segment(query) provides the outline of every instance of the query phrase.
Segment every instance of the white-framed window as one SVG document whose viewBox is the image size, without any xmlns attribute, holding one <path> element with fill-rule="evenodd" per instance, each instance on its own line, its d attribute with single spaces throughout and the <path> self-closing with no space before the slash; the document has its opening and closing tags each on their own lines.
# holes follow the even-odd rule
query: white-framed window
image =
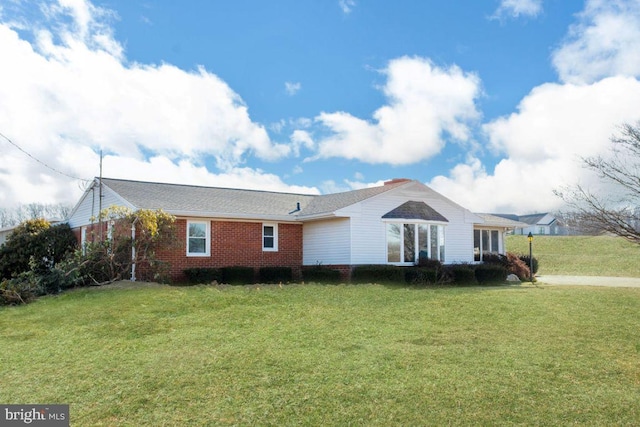
<svg viewBox="0 0 640 427">
<path fill-rule="evenodd" d="M 404 223 L 390 222 L 386 224 L 387 238 L 387 262 L 394 264 L 414 264 L 421 258 L 435 259 L 444 262 L 445 258 L 445 225 L 428 223 Z"/>
<path fill-rule="evenodd" d="M 277 224 L 273 223 L 263 223 L 262 228 L 262 245 L 263 251 L 278 251 L 278 229 Z"/>
<path fill-rule="evenodd" d="M 500 247 L 501 233 L 499 230 L 481 229 L 474 229 L 474 261 L 483 261 L 483 253 L 500 253 Z"/>
<path fill-rule="evenodd" d="M 187 220 L 187 256 L 210 256 L 210 222 L 205 221 Z"/>
</svg>

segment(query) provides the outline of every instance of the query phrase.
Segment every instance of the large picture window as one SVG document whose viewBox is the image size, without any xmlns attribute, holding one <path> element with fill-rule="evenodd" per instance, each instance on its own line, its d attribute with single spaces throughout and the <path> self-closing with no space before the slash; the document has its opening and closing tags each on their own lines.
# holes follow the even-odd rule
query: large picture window
<svg viewBox="0 0 640 427">
<path fill-rule="evenodd" d="M 204 221 L 187 221 L 187 256 L 208 256 L 210 253 L 210 232 L 209 223 Z"/>
<path fill-rule="evenodd" d="M 387 262 L 392 263 L 400 263 L 405 264 L 418 262 L 420 258 L 425 258 L 438 260 L 444 263 L 445 257 L 445 228 L 443 225 L 420 223 L 387 223 Z"/>
</svg>

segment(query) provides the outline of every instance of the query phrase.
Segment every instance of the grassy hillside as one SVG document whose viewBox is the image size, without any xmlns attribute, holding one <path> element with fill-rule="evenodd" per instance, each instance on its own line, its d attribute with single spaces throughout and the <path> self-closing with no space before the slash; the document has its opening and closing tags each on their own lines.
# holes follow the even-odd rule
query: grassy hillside
<svg viewBox="0 0 640 427">
<path fill-rule="evenodd" d="M 518 286 L 423 289 L 372 285 L 332 286 L 311 285 L 231 287 L 177 287 L 137 284 L 79 290 L 41 299 L 27 306 L 0 308 L 0 403 L 70 403 L 71 426 L 329 425 L 378 426 L 436 425 L 634 425 L 640 424 L 640 345 L 637 332 L 640 328 L 640 289 L 583 288 Z"/>
<path fill-rule="evenodd" d="M 533 245 L 533 255 L 540 261 L 538 275 L 553 274 L 602 276 L 631 277 L 640 277 L 640 246 L 630 243 L 620 237 L 598 236 L 534 236 Z M 507 251 L 528 254 L 529 250 L 528 241 L 526 236 L 515 235 L 506 237 Z"/>
</svg>

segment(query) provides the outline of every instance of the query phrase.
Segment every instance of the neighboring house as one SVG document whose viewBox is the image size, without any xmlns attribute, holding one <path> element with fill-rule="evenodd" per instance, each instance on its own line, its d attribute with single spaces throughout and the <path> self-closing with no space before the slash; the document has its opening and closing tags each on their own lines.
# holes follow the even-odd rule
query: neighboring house
<svg viewBox="0 0 640 427">
<path fill-rule="evenodd" d="M 478 231 L 482 245 L 485 234 L 489 236 L 485 247 L 481 247 L 480 253 L 492 250 L 504 253 L 504 233 L 514 227 L 514 222 L 498 217 L 487 218 L 473 213 L 417 181 L 402 179 L 388 181 L 382 186 L 326 195 L 313 195 L 143 182 L 102 178 L 102 190 L 98 180 L 87 190 L 73 210 L 68 222 L 82 244 L 91 238 L 99 208 L 117 205 L 134 209 L 161 209 L 177 217 L 175 243 L 172 248 L 159 251 L 156 256 L 171 263 L 170 277 L 182 281 L 184 268 L 199 267 L 248 266 L 255 268 L 270 266 L 291 266 L 295 277 L 300 277 L 302 267 L 319 265 L 339 269 L 346 278 L 353 266 L 367 264 L 413 265 L 421 257 L 437 259 L 445 263 L 474 262 L 474 230 Z"/>
<path fill-rule="evenodd" d="M 492 214 L 495 216 L 520 222 L 521 224 L 514 229 L 514 234 L 523 235 L 528 235 L 530 232 L 534 235 L 563 235 L 572 234 L 568 228 L 562 225 L 552 213 L 538 213 L 536 214 L 523 215 L 507 214 Z"/>
<path fill-rule="evenodd" d="M 0 229 L 0 246 L 2 246 L 5 242 L 9 236 L 17 226 L 16 224 L 16 226 L 12 226 L 1 228 Z"/>
<path fill-rule="evenodd" d="M 0 246 L 1 246 L 5 243 L 7 239 L 11 234 L 20 224 L 15 225 L 2 228 L 0 228 Z M 58 219 L 49 219 L 51 220 L 46 220 L 52 225 L 58 224 L 64 222 L 65 221 Z"/>
<path fill-rule="evenodd" d="M 525 226 L 516 228 L 514 231 L 515 234 L 528 235 L 530 231 L 534 235 L 556 235 L 560 234 L 560 229 L 559 224 L 555 216 L 550 213 L 537 213 L 539 214 L 522 215 L 518 216 L 517 220 L 527 225 Z"/>
<path fill-rule="evenodd" d="M 15 225 L 2 228 L 0 228 L 0 246 L 2 246 L 13 232 L 20 224 Z M 58 224 L 64 222 L 65 221 L 58 219 L 50 219 L 52 220 L 46 220 L 52 225 Z"/>
</svg>

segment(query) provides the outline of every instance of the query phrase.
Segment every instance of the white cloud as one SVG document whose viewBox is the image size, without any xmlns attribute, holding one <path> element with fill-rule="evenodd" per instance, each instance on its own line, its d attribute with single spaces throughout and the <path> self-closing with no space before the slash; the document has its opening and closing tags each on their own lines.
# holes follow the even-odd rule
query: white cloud
<svg viewBox="0 0 640 427">
<path fill-rule="evenodd" d="M 314 148 L 315 144 L 309 132 L 303 130 L 294 130 L 290 137 L 292 150 L 296 157 L 300 155 L 300 148 L 304 147 L 310 150 Z"/>
<path fill-rule="evenodd" d="M 608 153 L 610 136 L 622 122 L 634 122 L 640 118 L 640 83 L 636 79 L 623 77 L 611 77 L 590 85 L 546 84 L 533 89 L 521 102 L 516 113 L 495 120 L 485 125 L 484 130 L 489 138 L 489 148 L 506 157 L 489 173 L 476 158 L 471 158 L 464 164 L 457 165 L 447 177 L 440 176 L 433 179 L 430 185 L 468 208 L 478 211 L 506 211 L 519 213 L 560 208 L 562 201 L 552 193 L 564 186 L 581 182 L 594 184 L 592 175 L 581 166 L 580 158 Z"/>
<path fill-rule="evenodd" d="M 292 96 L 296 94 L 301 88 L 301 83 L 297 82 L 285 82 L 285 90 L 288 95 Z"/>
<path fill-rule="evenodd" d="M 502 0 L 499 6 L 493 16 L 495 18 L 512 17 L 517 18 L 521 16 L 529 16 L 536 17 L 542 10 L 542 0 Z"/>
<path fill-rule="evenodd" d="M 456 66 L 441 69 L 426 59 L 415 57 L 403 57 L 391 61 L 385 71 L 388 80 L 382 89 L 389 103 L 381 107 L 374 113 L 373 122 L 357 118 L 346 112 L 322 113 L 315 120 L 328 130 L 329 134 L 319 140 L 317 158 L 342 157 L 370 163 L 408 164 L 429 158 L 439 153 L 445 143 L 443 134 L 448 134 L 455 140 L 466 142 L 470 139 L 470 125 L 480 117 L 474 101 L 481 94 L 479 78 L 473 74 L 464 72 Z"/>
<path fill-rule="evenodd" d="M 590 171 L 582 167 L 581 157 L 609 154 L 611 137 L 622 123 L 635 123 L 640 117 L 640 82 L 636 77 L 640 70 L 638 55 L 640 44 L 639 16 L 640 2 L 592 0 L 587 2 L 577 24 L 571 28 L 565 43 L 554 52 L 553 61 L 563 82 L 544 84 L 533 89 L 521 100 L 516 113 L 493 120 L 482 127 L 488 139 L 487 149 L 502 158 L 493 170 L 487 170 L 478 158 L 472 157 L 452 169 L 447 177 L 434 177 L 430 185 L 465 206 L 477 211 L 526 213 L 562 208 L 562 201 L 552 192 L 577 183 L 592 189 L 600 185 L 599 179 Z"/>
<path fill-rule="evenodd" d="M 564 44 L 554 51 L 552 60 L 561 80 L 566 82 L 577 83 L 590 83 L 611 75 L 640 76 L 640 1 L 602 0 L 589 0 L 586 5 L 585 10 L 580 14 L 578 23 L 571 26 L 568 35 Z"/>
<path fill-rule="evenodd" d="M 338 4 L 344 14 L 349 14 L 355 6 L 356 4 L 355 0 L 339 0 Z"/>
<path fill-rule="evenodd" d="M 105 174 L 143 178 L 139 171 L 149 172 L 144 179 L 165 175 L 162 171 L 172 169 L 164 162 L 156 174 L 151 172 L 158 161 L 148 158 L 161 159 L 185 170 L 185 176 L 193 173 L 210 181 L 222 177 L 228 180 L 229 171 L 236 171 L 247 155 L 254 155 L 265 160 L 274 160 L 291 153 L 291 146 L 272 143 L 264 126 L 251 121 L 246 104 L 224 81 L 203 68 L 185 71 L 169 64 L 156 65 L 128 64 L 122 47 L 105 20 L 112 15 L 84 0 L 60 0 L 45 9 L 45 24 L 33 24 L 34 43 L 22 38 L 11 23 L 0 22 L 0 57 L 12 59 L 0 66 L 0 131 L 33 155 L 54 168 L 75 176 L 90 178 L 98 174 L 98 150 L 102 148 L 111 160 Z M 33 201 L 74 203 L 79 194 L 78 185 L 42 166 L 0 140 L 0 207 Z M 197 166 L 202 157 L 214 158 L 223 175 L 207 174 Z M 177 171 L 174 175 L 178 182 L 185 182 Z M 255 180 L 267 184 L 271 178 Z"/>
<path fill-rule="evenodd" d="M 234 167 L 222 173 L 214 174 L 208 171 L 205 167 L 195 165 L 187 160 L 182 160 L 176 163 L 170 159 L 161 156 L 153 157 L 148 160 L 140 160 L 115 156 L 106 156 L 104 160 L 104 168 L 111 172 L 108 177 L 150 181 L 234 188 L 256 189 L 268 191 L 278 191 L 311 194 L 320 194 L 316 188 L 303 186 L 292 186 L 284 183 L 279 176 L 259 170 L 243 167 Z"/>
</svg>

